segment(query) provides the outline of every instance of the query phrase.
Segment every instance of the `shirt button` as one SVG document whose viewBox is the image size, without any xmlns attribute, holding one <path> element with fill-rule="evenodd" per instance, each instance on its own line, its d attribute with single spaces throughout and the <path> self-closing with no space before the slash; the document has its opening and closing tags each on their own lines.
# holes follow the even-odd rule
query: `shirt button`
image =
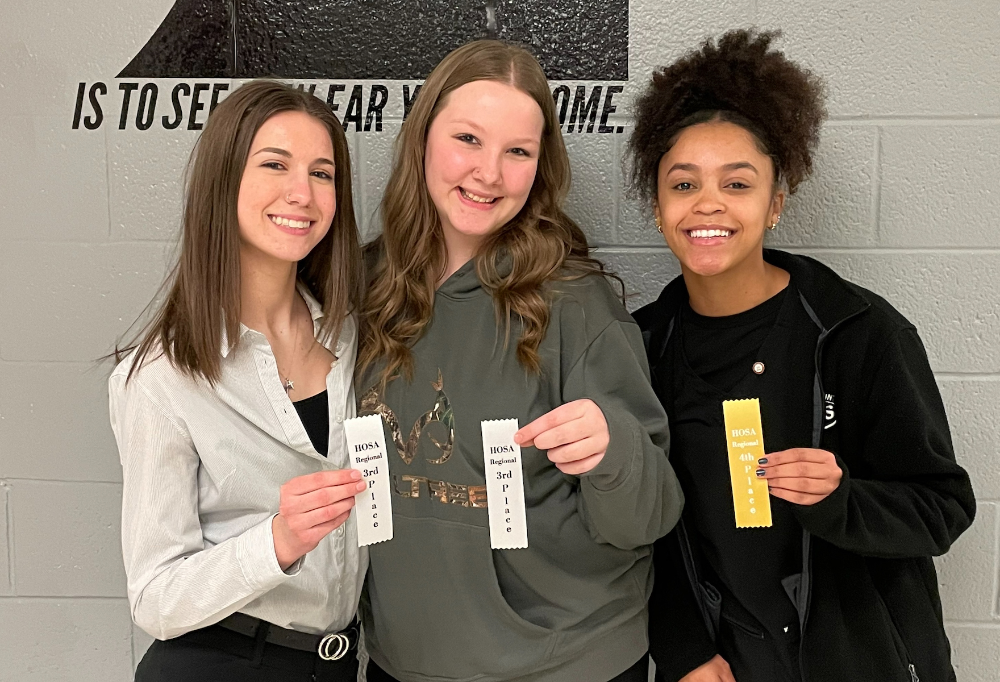
<svg viewBox="0 0 1000 682">
<path fill-rule="evenodd" d="M 336 422 L 339 423 L 343 423 L 344 419 L 343 416 L 339 415 L 336 418 Z"/>
<path fill-rule="evenodd" d="M 342 524 L 341 526 L 337 528 L 335 532 L 337 536 L 342 536 L 344 533 L 344 528 Z"/>
</svg>

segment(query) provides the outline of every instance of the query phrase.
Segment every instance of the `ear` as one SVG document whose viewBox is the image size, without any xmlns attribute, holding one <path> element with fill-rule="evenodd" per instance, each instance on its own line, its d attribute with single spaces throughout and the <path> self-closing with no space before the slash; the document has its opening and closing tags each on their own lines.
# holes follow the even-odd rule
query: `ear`
<svg viewBox="0 0 1000 682">
<path fill-rule="evenodd" d="M 787 194 L 785 190 L 779 188 L 774 194 L 771 204 L 771 211 L 769 217 L 769 224 L 775 223 L 781 215 L 783 211 Z"/>
</svg>

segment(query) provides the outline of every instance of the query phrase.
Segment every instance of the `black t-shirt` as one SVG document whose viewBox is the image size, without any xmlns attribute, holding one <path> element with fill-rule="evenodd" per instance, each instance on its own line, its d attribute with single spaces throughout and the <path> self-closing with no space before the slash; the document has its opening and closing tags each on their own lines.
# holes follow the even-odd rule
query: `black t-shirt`
<svg viewBox="0 0 1000 682">
<path fill-rule="evenodd" d="M 675 367 L 672 403 L 668 410 L 672 420 L 671 457 L 687 496 L 685 513 L 704 562 L 705 577 L 722 591 L 722 625 L 718 645 L 725 656 L 735 657 L 734 646 L 761 657 L 769 663 L 750 676 L 742 662 L 732 661 L 750 681 L 798 679 L 798 614 L 783 582 L 801 571 L 801 529 L 788 502 L 771 497 L 772 526 L 768 528 L 737 529 L 733 516 L 731 485 L 722 408 L 722 400 L 760 398 L 765 452 L 810 445 L 811 423 L 789 405 L 809 405 L 812 387 L 788 384 L 788 370 L 800 362 L 811 362 L 816 333 L 791 286 L 747 312 L 716 318 L 697 315 L 686 302 L 680 311 L 678 328 L 669 352 Z M 743 626 L 770 633 L 767 640 L 744 636 Z"/>
<path fill-rule="evenodd" d="M 292 403 L 316 451 L 325 457 L 328 453 L 329 423 L 328 393 L 325 389 L 321 393 Z"/>
<path fill-rule="evenodd" d="M 724 391 L 731 390 L 758 358 L 758 352 L 776 321 L 787 291 L 787 287 L 776 295 L 751 309 L 734 315 L 719 317 L 702 316 L 694 311 L 686 300 L 681 310 L 681 319 L 683 327 L 683 350 L 691 369 L 706 382 Z"/>
</svg>

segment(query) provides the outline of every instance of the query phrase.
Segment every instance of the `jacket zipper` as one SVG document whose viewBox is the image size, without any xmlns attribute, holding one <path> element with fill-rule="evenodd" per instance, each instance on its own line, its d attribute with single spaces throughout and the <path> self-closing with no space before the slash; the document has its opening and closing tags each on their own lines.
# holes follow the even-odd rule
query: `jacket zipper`
<svg viewBox="0 0 1000 682">
<path fill-rule="evenodd" d="M 920 682 L 919 678 L 916 673 L 915 664 L 910 663 L 908 667 L 911 679 L 911 682 Z"/>
<path fill-rule="evenodd" d="M 707 629 L 710 633 L 713 643 L 717 640 L 717 634 L 713 621 L 700 589 L 700 580 L 694 558 L 694 553 L 691 547 L 684 519 L 679 519 L 678 528 L 682 557 L 689 582 L 697 604 Z"/>
<path fill-rule="evenodd" d="M 818 449 L 821 445 L 822 431 L 823 389 L 821 364 L 824 342 L 829 335 L 847 321 L 868 310 L 867 306 L 837 321 L 830 329 L 826 329 L 800 290 L 799 298 L 808 315 L 820 330 L 814 355 L 815 372 L 814 387 L 814 410 L 813 447 Z M 801 682 L 808 682 L 805 666 L 804 648 L 806 627 L 812 588 L 811 581 L 811 535 L 803 529 L 802 574 L 800 601 L 803 607 L 800 614 L 799 666 Z M 915 678 L 916 674 L 911 663 L 911 682 L 919 682 L 919 678 Z"/>
</svg>

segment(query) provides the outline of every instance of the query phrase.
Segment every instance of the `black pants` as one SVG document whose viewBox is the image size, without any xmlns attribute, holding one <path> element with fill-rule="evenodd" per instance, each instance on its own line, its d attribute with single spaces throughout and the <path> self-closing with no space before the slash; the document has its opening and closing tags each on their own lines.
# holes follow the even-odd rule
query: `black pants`
<svg viewBox="0 0 1000 682">
<path fill-rule="evenodd" d="M 648 653 L 642 656 L 638 661 L 627 670 L 611 679 L 609 682 L 647 682 L 648 677 L 649 659 Z M 372 661 L 370 659 L 366 672 L 366 676 L 367 682 L 398 682 Z"/>
<path fill-rule="evenodd" d="M 315 654 L 255 640 L 217 626 L 211 626 L 167 641 L 155 641 L 145 655 L 136 670 L 135 682 L 356 682 L 358 663 L 356 649 L 337 661 L 325 661 Z"/>
</svg>

